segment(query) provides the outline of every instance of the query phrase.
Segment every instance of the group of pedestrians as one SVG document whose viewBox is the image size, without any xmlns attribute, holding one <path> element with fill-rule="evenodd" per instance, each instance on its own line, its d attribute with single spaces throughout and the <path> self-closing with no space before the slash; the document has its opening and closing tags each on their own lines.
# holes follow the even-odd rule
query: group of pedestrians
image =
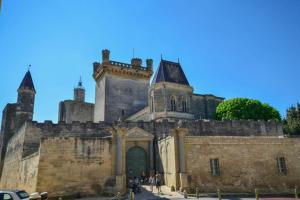
<svg viewBox="0 0 300 200">
<path fill-rule="evenodd" d="M 156 176 L 152 175 L 151 175 L 148 181 L 150 185 L 150 189 L 152 193 L 153 192 L 153 188 L 155 185 L 158 192 L 159 195 L 161 192 L 161 184 L 162 180 L 161 179 L 161 175 L 159 174 L 154 175 Z"/>
<path fill-rule="evenodd" d="M 150 189 L 152 193 L 153 191 L 154 186 L 155 186 L 158 192 L 158 194 L 161 194 L 161 189 L 162 179 L 160 174 L 158 173 L 155 175 L 151 175 L 148 180 L 144 172 L 141 175 L 140 180 L 139 178 L 135 176 L 133 177 L 129 177 L 128 180 L 128 186 L 132 191 L 132 192 L 136 194 L 136 193 L 141 192 L 141 184 L 147 184 L 147 182 L 150 186 Z"/>
</svg>

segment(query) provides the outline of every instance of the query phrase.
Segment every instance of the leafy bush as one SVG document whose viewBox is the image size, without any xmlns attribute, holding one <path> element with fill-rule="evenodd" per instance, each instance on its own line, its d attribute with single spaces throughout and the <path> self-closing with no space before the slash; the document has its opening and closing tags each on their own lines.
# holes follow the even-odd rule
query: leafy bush
<svg viewBox="0 0 300 200">
<path fill-rule="evenodd" d="M 287 109 L 285 121 L 284 119 L 284 133 L 290 135 L 299 135 L 300 137 L 300 105 L 298 102 L 296 106 L 291 106 L 291 107 Z"/>
<path fill-rule="evenodd" d="M 219 120 L 226 119 L 231 120 L 246 119 L 261 120 L 265 120 L 274 119 L 280 121 L 281 119 L 279 112 L 276 109 L 265 103 L 261 103 L 260 101 L 252 99 L 244 98 L 234 98 L 232 99 L 226 100 L 221 103 L 217 106 L 215 117 Z"/>
</svg>

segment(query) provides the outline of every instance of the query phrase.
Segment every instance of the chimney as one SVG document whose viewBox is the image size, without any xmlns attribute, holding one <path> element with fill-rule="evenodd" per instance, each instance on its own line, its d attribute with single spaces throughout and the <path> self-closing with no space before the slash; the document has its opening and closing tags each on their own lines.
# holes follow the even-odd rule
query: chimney
<svg viewBox="0 0 300 200">
<path fill-rule="evenodd" d="M 102 62 L 104 63 L 109 62 L 109 58 L 110 52 L 108 49 L 104 49 L 103 51 L 102 49 Z"/>
<path fill-rule="evenodd" d="M 153 60 L 151 59 L 146 59 L 146 65 L 147 71 L 153 71 Z"/>
<path fill-rule="evenodd" d="M 139 58 L 132 58 L 131 61 L 131 65 L 135 68 L 141 67 L 142 64 L 142 60 Z"/>
</svg>

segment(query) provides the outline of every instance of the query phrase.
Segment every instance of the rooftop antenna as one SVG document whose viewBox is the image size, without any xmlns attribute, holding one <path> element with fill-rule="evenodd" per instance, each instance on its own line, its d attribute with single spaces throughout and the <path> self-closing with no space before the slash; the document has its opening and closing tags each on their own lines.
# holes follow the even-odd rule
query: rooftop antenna
<svg viewBox="0 0 300 200">
<path fill-rule="evenodd" d="M 180 64 L 180 61 L 178 57 L 178 64 Z"/>
<path fill-rule="evenodd" d="M 163 59 L 162 52 L 161 54 L 161 61 Z"/>
<path fill-rule="evenodd" d="M 133 50 L 133 59 L 134 57 L 135 52 L 134 51 L 134 47 Z"/>
</svg>

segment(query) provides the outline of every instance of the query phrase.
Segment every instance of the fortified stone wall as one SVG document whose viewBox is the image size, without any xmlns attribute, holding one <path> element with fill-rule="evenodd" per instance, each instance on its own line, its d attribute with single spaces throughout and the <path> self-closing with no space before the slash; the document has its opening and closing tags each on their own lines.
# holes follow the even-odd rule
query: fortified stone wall
<svg viewBox="0 0 300 200">
<path fill-rule="evenodd" d="M 298 138 L 255 137 L 201 137 L 189 136 L 185 138 L 185 148 L 187 172 L 188 175 L 189 187 L 193 187 L 198 186 L 201 191 L 210 192 L 215 192 L 217 188 L 226 192 L 253 192 L 256 187 L 261 192 L 271 193 L 282 192 L 293 192 L 294 186 L 300 186 L 300 139 Z M 220 176 L 212 176 L 211 169 L 210 159 L 219 159 Z M 286 165 L 287 171 L 286 175 L 278 173 L 278 166 L 277 157 L 284 157 Z"/>
<path fill-rule="evenodd" d="M 112 177 L 112 159 L 111 138 L 106 138 L 77 136 L 75 137 L 47 137 L 42 139 L 41 146 L 39 167 L 37 191 L 48 191 L 51 196 L 57 196 L 72 195 L 76 194 L 81 195 L 87 195 L 100 194 L 104 192 L 115 185 L 115 181 Z"/>
<path fill-rule="evenodd" d="M 36 145 L 36 142 L 40 140 L 38 136 L 39 132 L 29 123 L 25 123 L 19 130 L 10 140 L 7 147 L 6 155 L 4 160 L 3 171 L 0 184 L 0 188 L 7 189 L 17 188 L 21 188 L 25 189 L 29 192 L 34 192 L 36 184 L 37 178 L 38 164 L 39 156 L 38 152 L 39 146 Z"/>
<path fill-rule="evenodd" d="M 242 120 L 224 121 L 208 120 L 210 121 L 204 120 L 198 120 L 200 121 L 190 122 L 183 125 L 189 129 L 189 135 L 208 136 L 265 136 L 274 136 L 283 135 L 282 126 L 281 124 L 276 122 L 272 120 L 268 121 L 264 121 Z"/>
</svg>

